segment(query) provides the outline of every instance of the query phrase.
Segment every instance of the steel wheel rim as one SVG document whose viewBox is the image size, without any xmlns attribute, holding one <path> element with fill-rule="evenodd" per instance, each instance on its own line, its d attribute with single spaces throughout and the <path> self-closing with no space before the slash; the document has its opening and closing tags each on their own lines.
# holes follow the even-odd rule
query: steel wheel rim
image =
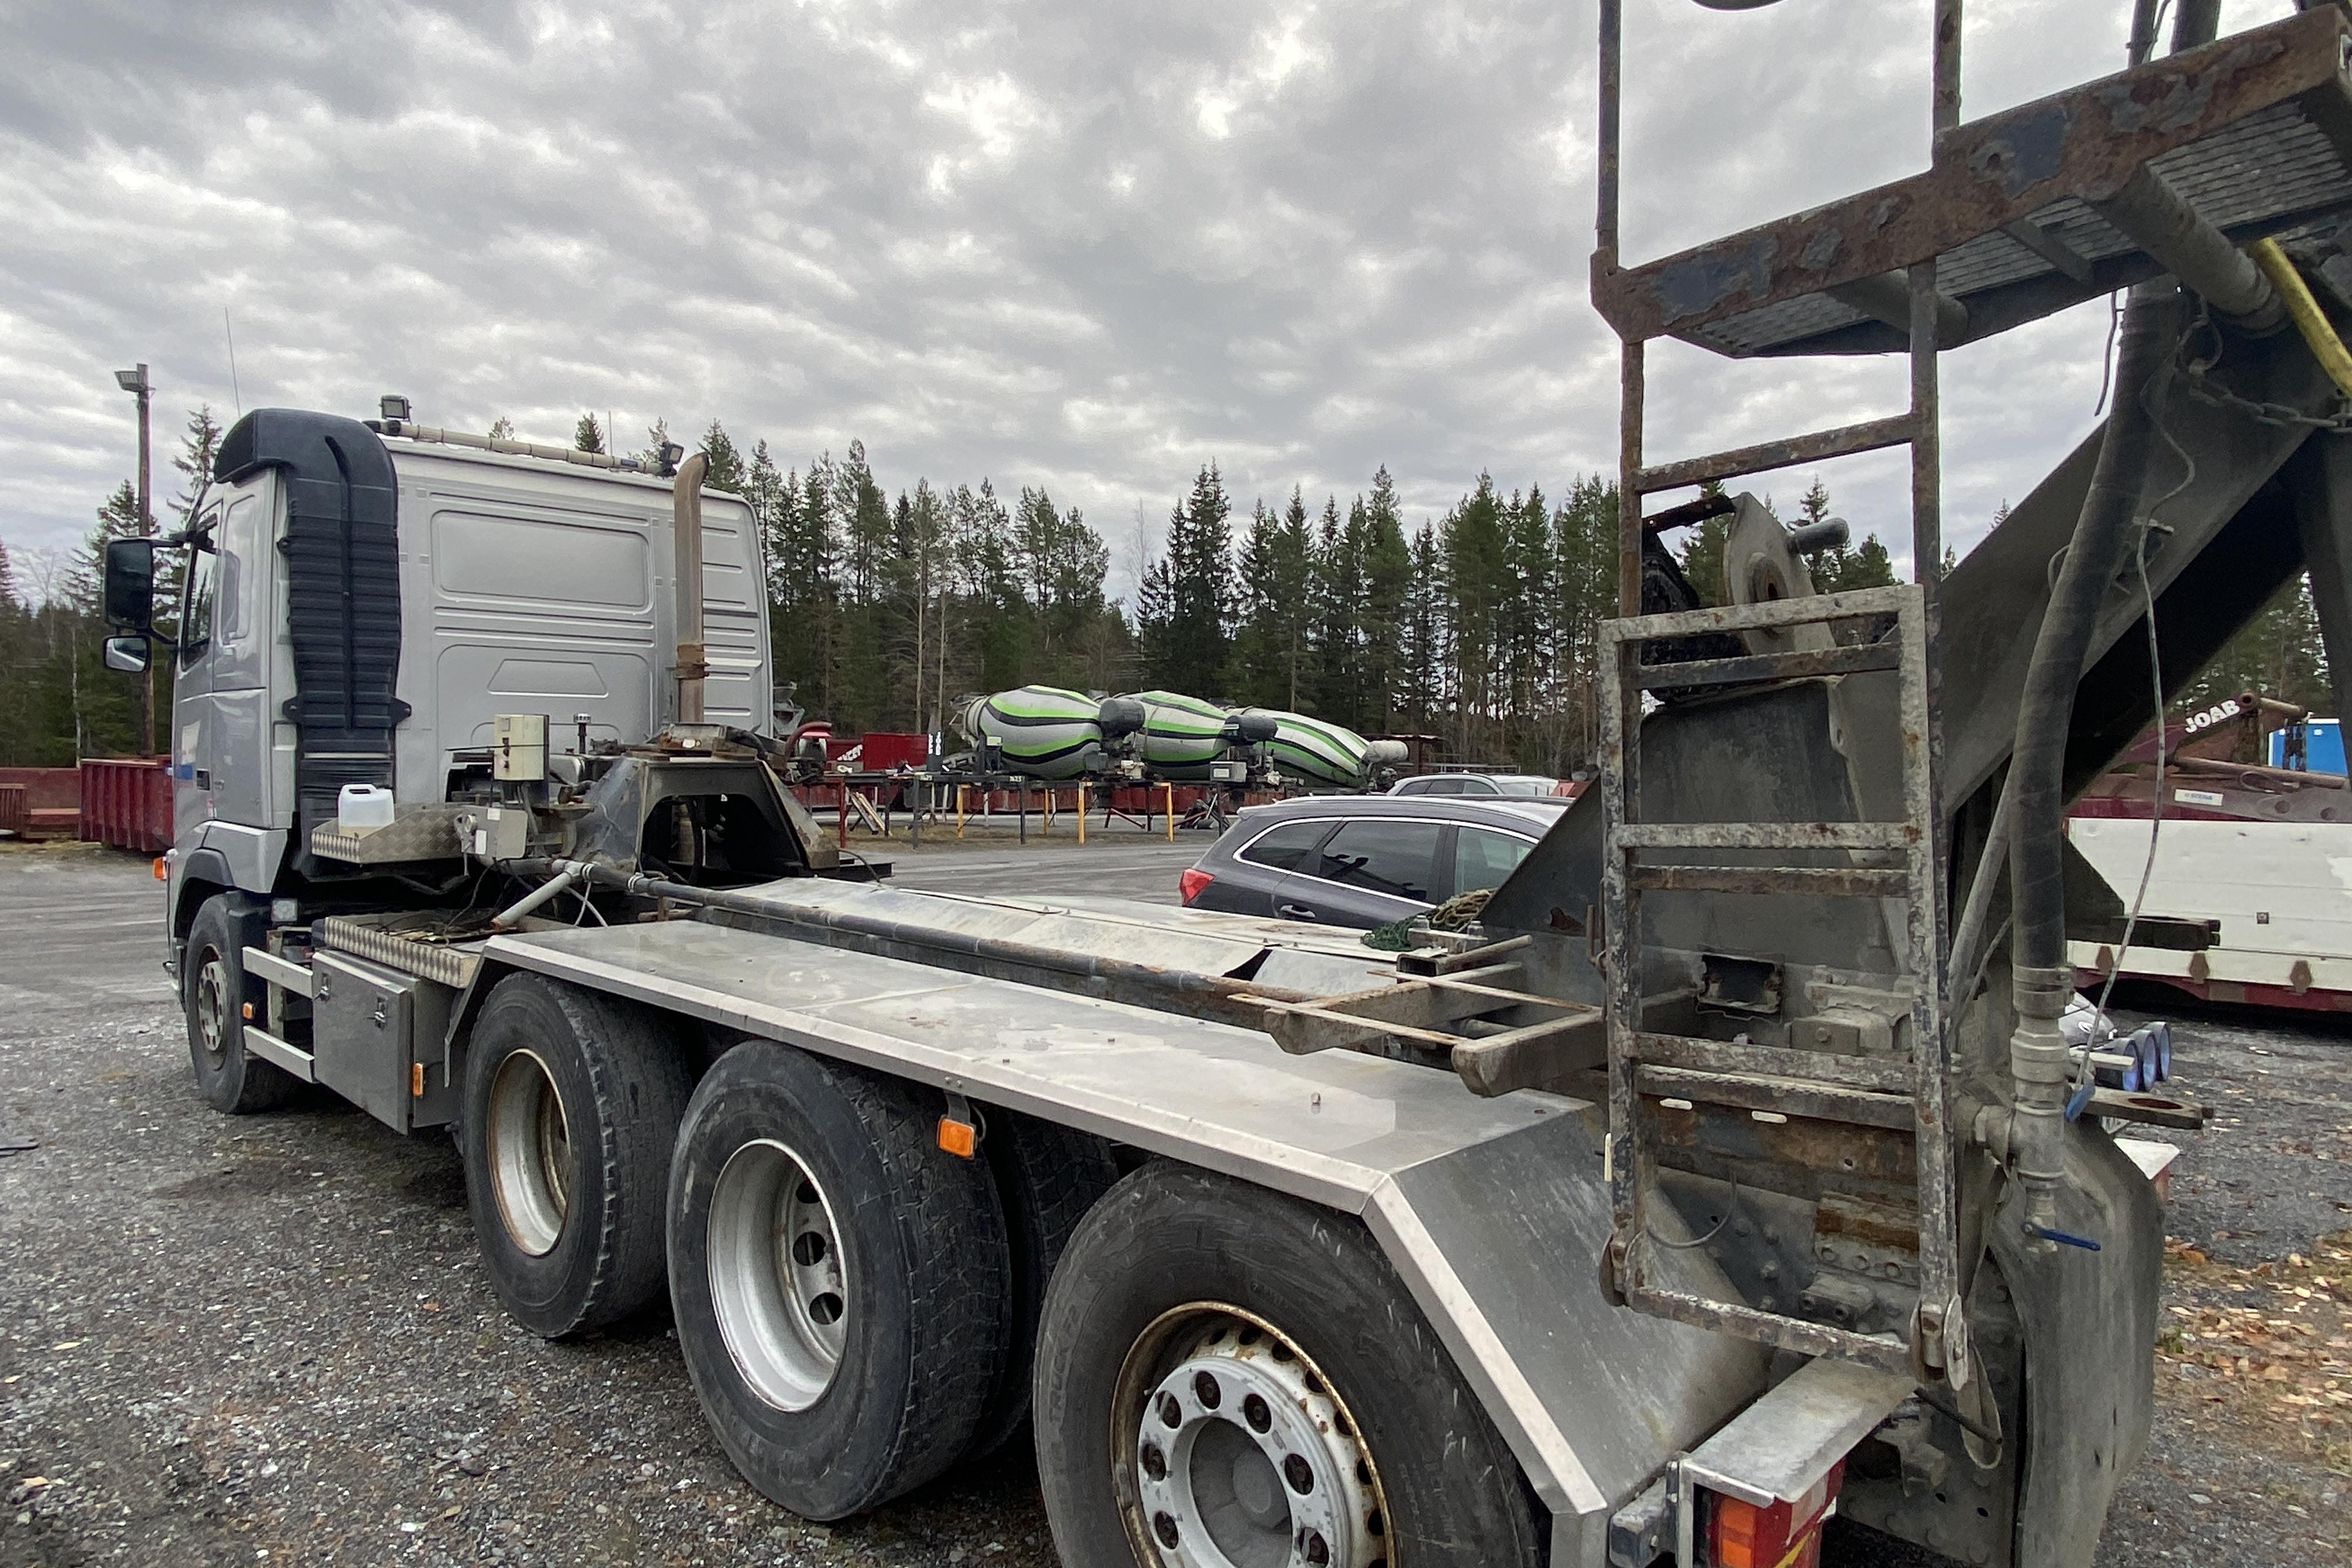
<svg viewBox="0 0 2352 1568">
<path fill-rule="evenodd" d="M 572 1155 L 564 1110 L 546 1062 L 534 1052 L 520 1048 L 500 1063 L 491 1085 L 486 1134 L 493 1189 L 503 1224 L 515 1246 L 530 1256 L 545 1256 L 558 1244 L 567 1217 L 572 1174 Z"/>
<path fill-rule="evenodd" d="M 761 1401 L 787 1413 L 814 1406 L 830 1386 L 842 1359 L 848 1332 L 848 1280 L 833 1209 L 804 1161 L 785 1143 L 756 1139 L 731 1153 L 714 1185 L 707 1227 L 708 1279 L 721 1339 L 743 1380 Z"/>
<path fill-rule="evenodd" d="M 195 978 L 194 1016 L 198 1047 L 207 1066 L 216 1071 L 226 1067 L 226 1028 L 228 984 L 226 963 L 217 952 L 208 949 Z"/>
<path fill-rule="evenodd" d="M 1338 1391 L 1290 1338 L 1265 1319 L 1230 1304 L 1202 1301 L 1164 1312 L 1136 1339 L 1122 1365 L 1111 1405 L 1113 1486 L 1138 1562 L 1163 1568 L 1396 1568 L 1382 1486 L 1369 1447 Z"/>
</svg>

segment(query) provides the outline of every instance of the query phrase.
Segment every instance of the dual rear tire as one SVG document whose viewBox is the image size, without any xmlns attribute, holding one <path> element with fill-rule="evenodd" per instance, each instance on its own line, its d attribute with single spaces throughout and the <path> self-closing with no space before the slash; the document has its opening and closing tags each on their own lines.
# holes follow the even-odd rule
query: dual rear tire
<svg viewBox="0 0 2352 1568">
<path fill-rule="evenodd" d="M 604 996 L 525 974 L 502 980 L 486 1001 L 470 1037 L 460 1131 L 469 1210 L 488 1278 L 515 1321 L 540 1337 L 562 1338 L 614 1326 L 661 1300 L 666 1270 L 661 1219 L 667 1160 L 691 1088 L 682 1044 L 662 1016 Z"/>
<path fill-rule="evenodd" d="M 1232 1179 L 1159 1163 L 1131 1175 L 1097 1206 L 1074 1239 L 1047 1300 L 1036 1381 L 1038 1469 L 1054 1540 L 1064 1563 L 1164 1568 L 1537 1568 L 1547 1557 L 1537 1506 L 1517 1463 L 1367 1230 L 1357 1221 Z"/>
<path fill-rule="evenodd" d="M 513 977 L 491 994 L 472 1037 L 464 1133 L 469 1198 L 490 1277 L 519 1321 L 551 1337 L 607 1325 L 658 1300 L 665 1270 L 682 1356 L 714 1435 L 743 1477 L 771 1500 L 812 1520 L 835 1520 L 881 1505 L 1002 1446 L 1034 1408 L 1038 1468 L 1054 1538 L 1065 1563 L 1162 1568 L 1386 1568 L 1476 1563 L 1533 1568 L 1546 1559 L 1537 1508 L 1517 1465 L 1378 1247 L 1358 1221 L 1234 1180 L 1159 1162 L 1118 1182 L 1107 1144 L 1029 1118 L 988 1111 L 981 1158 L 940 1148 L 940 1093 L 757 1039 L 732 1047 L 688 1090 L 685 1052 L 655 1015 L 532 977 Z"/>
</svg>

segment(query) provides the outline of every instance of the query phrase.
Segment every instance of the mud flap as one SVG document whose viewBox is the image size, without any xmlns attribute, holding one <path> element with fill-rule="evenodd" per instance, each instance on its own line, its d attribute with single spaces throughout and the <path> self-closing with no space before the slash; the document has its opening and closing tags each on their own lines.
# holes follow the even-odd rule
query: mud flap
<svg viewBox="0 0 2352 1568">
<path fill-rule="evenodd" d="M 2078 1124 L 2068 1129 L 2065 1182 L 2059 1198 L 2059 1227 L 2100 1245 L 2097 1252 L 2072 1246 L 2038 1247 L 2022 1233 L 2022 1202 L 2013 1185 L 1995 1216 L 1989 1243 L 2011 1289 L 2026 1346 L 2023 1475 L 2017 1521 L 2015 1568 L 2089 1568 L 2119 1480 L 2142 1456 L 2152 1420 L 2154 1357 L 2164 1237 L 2162 1210 L 2147 1180 L 2103 1131 Z"/>
</svg>

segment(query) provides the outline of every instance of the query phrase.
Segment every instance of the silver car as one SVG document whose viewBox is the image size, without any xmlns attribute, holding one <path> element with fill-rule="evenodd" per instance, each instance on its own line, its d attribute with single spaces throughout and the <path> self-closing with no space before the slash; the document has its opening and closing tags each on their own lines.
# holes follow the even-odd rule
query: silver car
<svg viewBox="0 0 2352 1568">
<path fill-rule="evenodd" d="M 1179 889 L 1188 907 L 1361 928 L 1382 926 L 1423 911 L 1460 893 L 1496 887 L 1517 867 L 1570 803 L 1552 798 L 1334 796 L 1311 796 L 1246 809 L 1194 867 L 1182 873 Z"/>
<path fill-rule="evenodd" d="M 1546 775 L 1517 774 L 1462 772 L 1416 775 L 1398 781 L 1388 792 L 1392 796 L 1543 797 L 1563 793 L 1563 781 Z"/>
</svg>

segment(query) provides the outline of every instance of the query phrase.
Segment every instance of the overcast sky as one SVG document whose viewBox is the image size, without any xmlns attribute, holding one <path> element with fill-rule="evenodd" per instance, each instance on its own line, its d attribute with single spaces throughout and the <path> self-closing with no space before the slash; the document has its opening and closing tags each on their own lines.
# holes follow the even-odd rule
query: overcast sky
<svg viewBox="0 0 2352 1568">
<path fill-rule="evenodd" d="M 1506 489 L 1614 465 L 1615 346 L 1585 300 L 1592 230 L 1593 0 L 1122 3 L 1118 0 L 718 0 L 679 5 L 0 3 L 0 534 L 14 549 L 67 546 L 134 462 L 132 405 L 110 373 L 143 358 L 157 383 L 157 508 L 176 479 L 163 462 L 189 406 L 298 405 L 366 416 L 385 390 L 408 394 L 421 420 L 566 442 L 580 411 L 611 412 L 627 447 L 656 416 L 684 436 L 717 418 L 790 468 L 862 437 L 882 483 L 1044 485 L 1111 541 L 1114 593 L 1131 585 L 1139 509 L 1155 529 L 1200 463 L 1217 460 L 1237 499 L 1360 491 L 1385 462 L 1417 520 L 1440 513 L 1486 468 Z M 1629 0 L 1628 259 L 1654 256 L 1913 172 L 1925 163 L 1927 0 L 1793 0 L 1760 13 L 1717 15 L 1682 0 Z M 1965 545 L 2091 426 L 2107 312 L 2100 304 L 1947 357 L 1947 530 Z M 1900 409 L 1900 359 L 1737 364 L 1670 344 L 1653 352 L 1650 450 L 1662 458 Z M 1965 111 L 2007 107 L 2120 66 L 2126 0 L 1970 0 Z M 1904 459 L 1885 454 L 1824 468 L 1838 510 L 1904 552 Z M 2289 0 L 2231 0 L 2225 27 L 2286 15 Z M 1808 482 L 1801 472 L 1759 481 L 1786 497 Z"/>
</svg>

